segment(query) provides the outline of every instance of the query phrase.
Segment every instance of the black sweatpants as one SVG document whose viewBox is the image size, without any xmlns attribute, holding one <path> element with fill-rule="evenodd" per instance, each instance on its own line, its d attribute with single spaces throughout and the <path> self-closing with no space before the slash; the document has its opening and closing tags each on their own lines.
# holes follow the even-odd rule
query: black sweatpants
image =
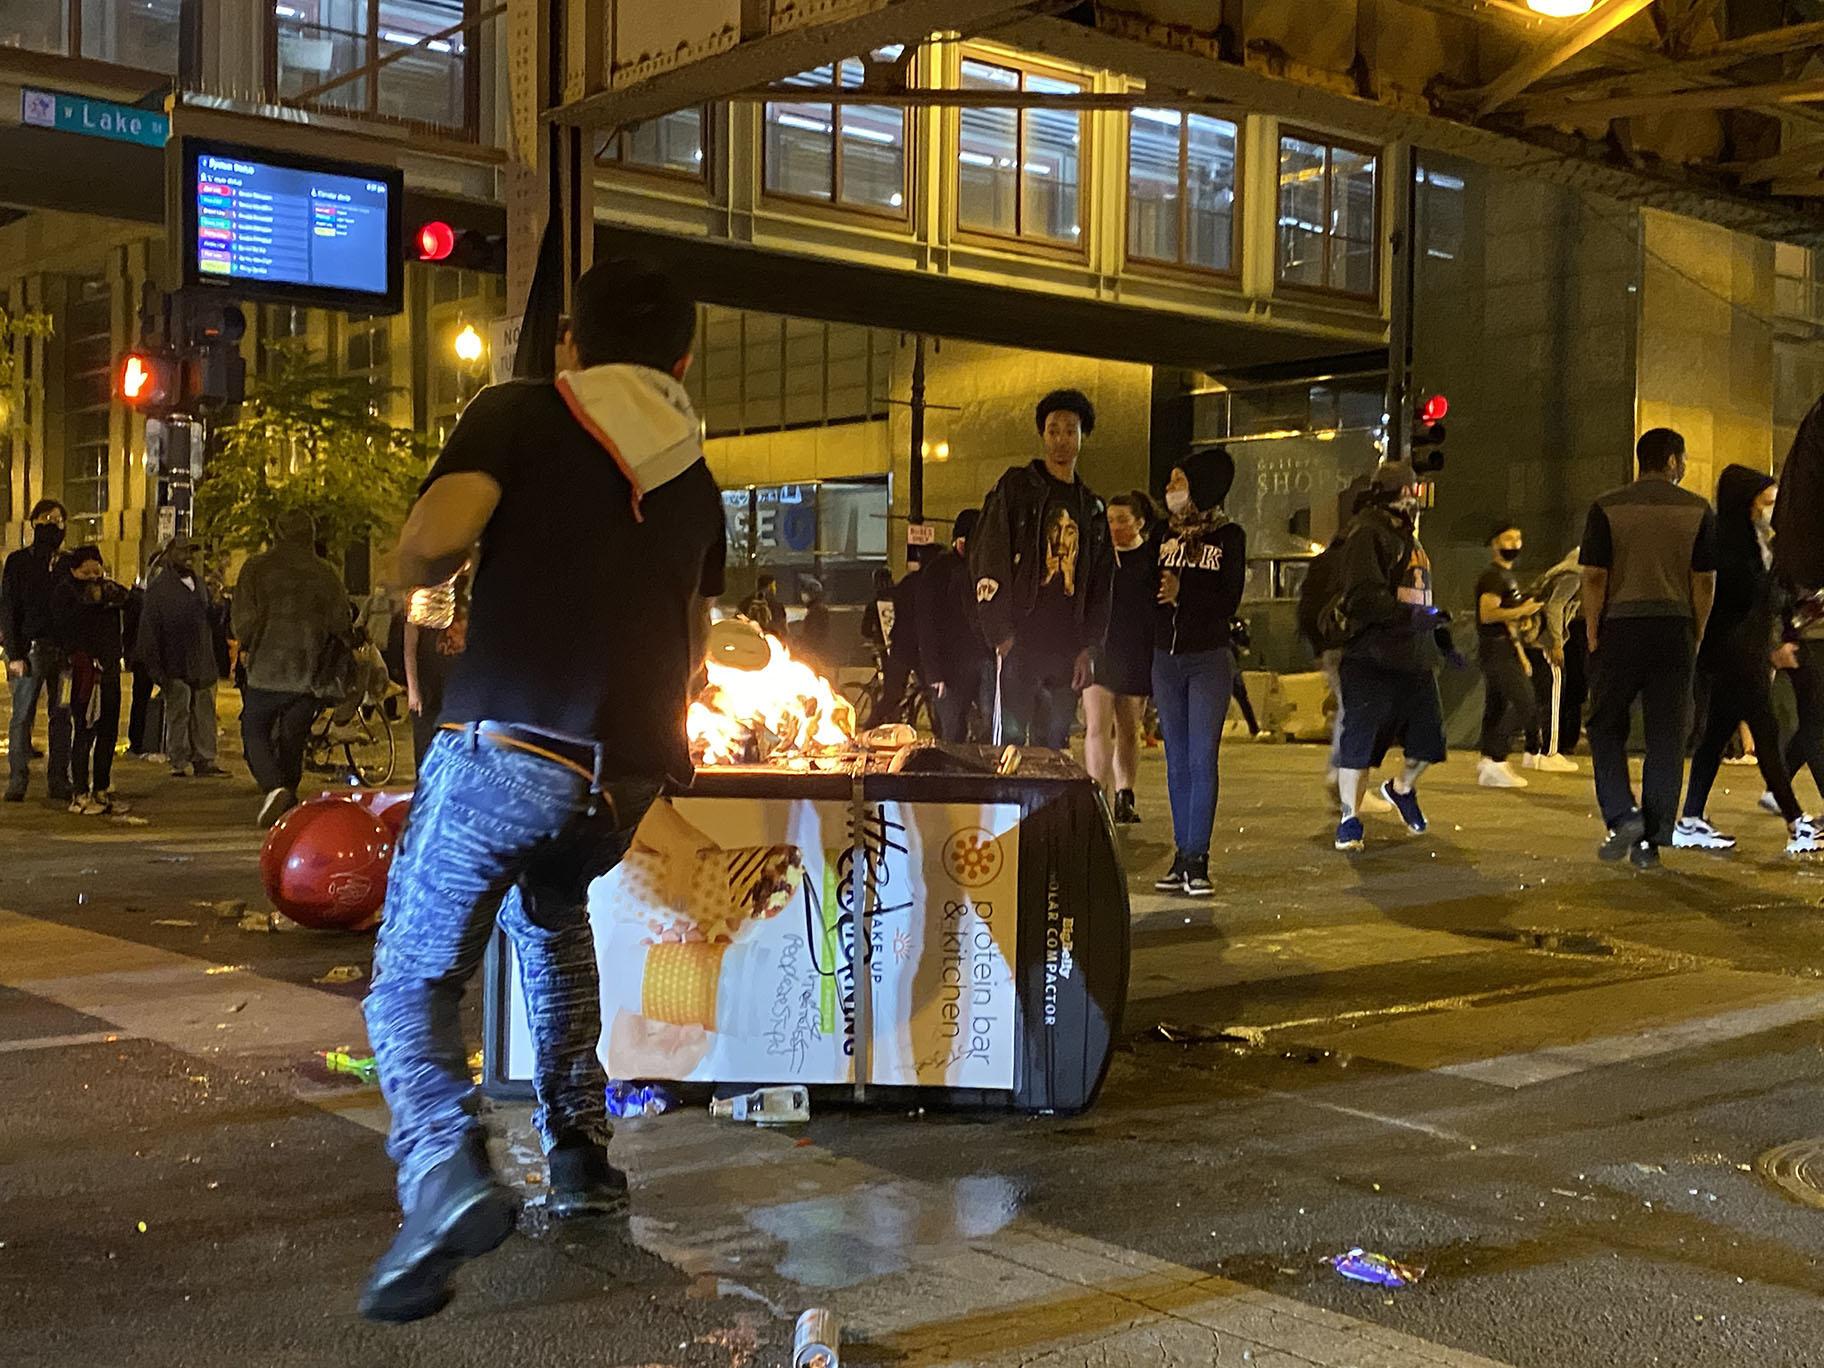
<svg viewBox="0 0 1824 1368">
<path fill-rule="evenodd" d="M 1686 618 L 1610 618 L 1601 625 L 1599 645 L 1590 662 L 1592 702 L 1587 728 L 1591 749 L 1598 802 L 1606 825 L 1612 830 L 1638 813 L 1643 820 L 1647 839 L 1657 845 L 1670 845 L 1678 809 L 1692 702 L 1694 654 L 1693 624 Z M 1638 698 L 1643 708 L 1646 752 L 1640 801 L 1636 802 L 1628 769 L 1628 747 L 1633 705 Z"/>
<path fill-rule="evenodd" d="M 1485 642 L 1480 648 L 1480 662 L 1485 682 L 1485 703 L 1480 744 L 1483 757 L 1499 762 L 1506 760 L 1512 751 L 1514 736 L 1532 732 L 1536 713 L 1533 684 L 1522 665 L 1519 654 L 1510 639 Z"/>
<path fill-rule="evenodd" d="M 1797 728 L 1788 743 L 1784 757 L 1787 773 L 1795 780 L 1808 765 L 1820 795 L 1824 795 L 1824 640 L 1799 641 L 1799 667 L 1789 673 L 1797 705 Z"/>
<path fill-rule="evenodd" d="M 303 761 L 311 724 L 319 707 L 313 695 L 248 688 L 244 696 L 242 726 L 245 755 L 251 775 L 263 793 L 283 788 L 296 793 L 302 781 Z"/>
<path fill-rule="evenodd" d="M 1720 660 L 1703 662 L 1707 677 L 1707 704 L 1696 749 L 1693 755 L 1684 806 L 1685 817 L 1702 818 L 1723 755 L 1740 724 L 1746 720 L 1754 741 L 1758 765 L 1766 788 L 1773 794 L 1787 823 L 1802 815 L 1779 749 L 1779 729 L 1771 701 L 1771 664 L 1757 642 L 1745 649 L 1726 652 Z"/>
<path fill-rule="evenodd" d="M 147 716 L 156 682 L 151 675 L 136 668 L 132 671 L 131 697 L 128 726 L 128 751 L 137 757 L 147 753 Z M 161 743 L 162 731 L 154 731 L 154 750 Z"/>
</svg>

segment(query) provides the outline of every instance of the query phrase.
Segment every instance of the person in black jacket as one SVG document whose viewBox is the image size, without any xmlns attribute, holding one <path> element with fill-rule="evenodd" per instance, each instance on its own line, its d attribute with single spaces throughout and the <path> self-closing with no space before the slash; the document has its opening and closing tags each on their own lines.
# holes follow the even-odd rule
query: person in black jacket
<svg viewBox="0 0 1824 1368">
<path fill-rule="evenodd" d="M 887 639 L 880 660 L 882 688 L 863 724 L 868 728 L 909 721 L 906 715 L 911 682 L 918 665 L 918 643 L 916 604 L 922 579 L 920 572 L 926 547 L 910 547 L 908 551 L 907 573 L 892 587 L 881 621 Z"/>
<path fill-rule="evenodd" d="M 1157 539 L 1150 535 L 1157 516 L 1146 494 L 1134 491 L 1110 499 L 1108 518 L 1115 561 L 1110 618 L 1106 638 L 1093 657 L 1094 682 L 1084 691 L 1085 767 L 1112 802 L 1114 820 L 1121 825 L 1140 822 L 1135 796 L 1139 743 L 1146 699 L 1152 695 L 1154 628 L 1159 580 Z"/>
<path fill-rule="evenodd" d="M 983 691 L 989 686 L 991 653 L 975 627 L 967 548 L 979 519 L 979 510 L 970 507 L 955 515 L 952 545 L 918 573 L 915 605 L 919 676 L 931 693 L 931 711 L 938 740 L 963 743 L 970 739 L 972 709 L 979 707 L 985 717 L 992 705 L 992 695 Z"/>
<path fill-rule="evenodd" d="M 112 767 L 120 720 L 123 616 L 129 590 L 107 578 L 100 549 L 91 543 L 77 548 L 60 564 L 52 593 L 53 633 L 68 658 L 70 674 L 70 708 L 74 723 L 74 743 L 69 764 L 72 789 L 69 812 L 81 816 L 124 814 L 128 808 L 112 794 Z"/>
<path fill-rule="evenodd" d="M 1812 854 L 1824 849 L 1824 831 L 1801 810 L 1778 746 L 1778 725 L 1771 702 L 1772 670 L 1795 668 L 1798 654 L 1796 642 L 1782 642 L 1772 574 L 1771 517 L 1778 488 L 1772 476 L 1734 463 L 1724 469 L 1718 481 L 1716 505 L 1717 594 L 1697 657 L 1697 670 L 1706 677 L 1708 703 L 1701 736 L 1692 760 L 1682 817 L 1675 823 L 1673 847 L 1727 851 L 1737 843 L 1706 820 L 1707 801 L 1726 746 L 1743 720 L 1749 725 L 1761 774 L 1791 832 L 1788 854 Z"/>
<path fill-rule="evenodd" d="M 197 545 L 186 537 L 177 537 L 163 550 L 161 567 L 149 585 L 141 616 L 138 653 L 158 682 L 164 702 L 165 746 L 173 777 L 224 777 L 227 772 L 216 764 L 217 721 L 215 693 L 220 677 L 216 656 L 211 597 L 196 564 Z"/>
<path fill-rule="evenodd" d="M 969 548 L 980 629 L 997 655 L 998 741 L 1065 748 L 1075 716 L 1076 697 L 1092 680 L 1091 651 L 1104 640 L 1109 621 L 1114 565 L 1103 501 L 1076 474 L 1082 441 L 1094 431 L 1095 411 L 1088 398 L 1077 390 L 1057 390 L 1037 404 L 1034 418 L 1045 449 L 1042 458 L 1007 471 L 991 491 Z"/>
<path fill-rule="evenodd" d="M 1436 670 L 1440 655 L 1439 635 L 1450 619 L 1433 604 L 1431 565 L 1416 534 L 1420 487 L 1410 462 L 1388 462 L 1376 469 L 1367 503 L 1351 522 L 1342 546 L 1338 615 L 1345 640 L 1340 660 L 1341 737 L 1337 748 L 1340 819 L 1334 842 L 1339 852 L 1363 849 L 1364 833 L 1358 810 L 1364 779 L 1397 740 L 1405 759 L 1403 774 L 1381 785 L 1380 793 L 1415 834 L 1428 827 L 1417 797 L 1416 783 L 1428 767 L 1445 759 L 1447 752 Z"/>
<path fill-rule="evenodd" d="M 1170 518 L 1156 535 L 1159 576 L 1155 622 L 1152 691 L 1163 731 L 1176 852 L 1171 870 L 1155 883 L 1156 889 L 1206 897 L 1214 891 L 1207 870 L 1218 793 L 1220 744 L 1233 690 L 1234 661 L 1229 632 L 1243 593 L 1246 559 L 1245 532 L 1227 518 L 1222 506 L 1235 477 L 1234 460 L 1220 447 L 1185 457 L 1172 472 L 1164 497 Z"/>
<path fill-rule="evenodd" d="M 7 802 L 23 802 L 28 788 L 33 724 L 40 693 L 46 696 L 48 720 L 48 790 L 53 801 L 68 801 L 71 795 L 68 769 L 71 727 L 67 696 L 67 668 L 53 638 L 50 610 L 55 558 L 65 538 L 66 510 L 56 500 L 43 499 L 31 509 L 32 544 L 9 555 L 0 571 L 0 644 L 4 644 L 12 708 L 9 735 L 9 782 L 4 796 Z"/>
<path fill-rule="evenodd" d="M 1803 419 L 1781 470 L 1779 489 L 1773 513 L 1773 572 L 1784 593 L 1792 600 L 1797 662 L 1790 675 L 1797 705 L 1798 723 L 1785 752 L 1786 769 L 1795 779 L 1808 766 L 1819 793 L 1824 795 L 1824 400 L 1822 396 Z"/>
</svg>

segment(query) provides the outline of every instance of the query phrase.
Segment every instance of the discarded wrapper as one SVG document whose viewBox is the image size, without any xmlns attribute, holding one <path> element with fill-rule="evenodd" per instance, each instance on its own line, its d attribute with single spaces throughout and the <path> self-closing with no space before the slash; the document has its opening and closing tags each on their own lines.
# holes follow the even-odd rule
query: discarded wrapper
<svg viewBox="0 0 1824 1368">
<path fill-rule="evenodd" d="M 1425 1267 L 1400 1263 L 1383 1254 L 1366 1252 L 1358 1247 L 1345 1254 L 1336 1256 L 1330 1261 L 1338 1273 L 1347 1279 L 1389 1288 L 1405 1288 L 1415 1284 L 1425 1275 Z"/>
<path fill-rule="evenodd" d="M 1266 1044 L 1266 1032 L 1260 1028 L 1239 1026 L 1214 1027 L 1161 1021 L 1154 1029 L 1157 1036 L 1169 1042 L 1183 1044 L 1197 1044 L 1220 1043 L 1258 1047 Z"/>
<path fill-rule="evenodd" d="M 314 981 L 319 984 L 341 984 L 359 981 L 365 976 L 365 971 L 358 965 L 339 965 L 332 968 Z"/>
<path fill-rule="evenodd" d="M 321 1056 L 330 1072 L 349 1075 L 369 1084 L 376 1082 L 378 1077 L 377 1064 L 373 1056 L 358 1057 L 345 1050 L 321 1051 Z"/>
</svg>

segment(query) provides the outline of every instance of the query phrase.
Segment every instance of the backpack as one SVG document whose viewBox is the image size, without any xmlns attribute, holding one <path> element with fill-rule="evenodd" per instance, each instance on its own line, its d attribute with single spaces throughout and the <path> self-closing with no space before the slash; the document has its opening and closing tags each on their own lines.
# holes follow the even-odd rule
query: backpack
<svg viewBox="0 0 1824 1368">
<path fill-rule="evenodd" d="M 1344 537 L 1339 535 L 1309 565 L 1299 593 L 1297 616 L 1298 632 L 1317 653 L 1340 649 L 1349 642 L 1350 636 L 1342 617 L 1343 586 L 1342 577 L 1342 552 Z"/>
</svg>

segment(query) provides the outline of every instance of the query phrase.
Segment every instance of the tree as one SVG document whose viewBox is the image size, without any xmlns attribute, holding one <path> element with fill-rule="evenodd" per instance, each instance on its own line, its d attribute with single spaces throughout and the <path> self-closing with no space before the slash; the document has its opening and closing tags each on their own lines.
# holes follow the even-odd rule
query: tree
<svg viewBox="0 0 1824 1368">
<path fill-rule="evenodd" d="M 400 524 L 436 449 L 427 437 L 386 421 L 378 406 L 391 391 L 374 387 L 366 376 L 343 376 L 312 355 L 301 338 L 273 344 L 274 369 L 268 378 L 252 380 L 235 419 L 212 433 L 210 454 L 196 489 L 196 534 L 203 543 L 222 550 L 255 550 L 268 542 L 280 513 L 298 507 L 313 515 L 318 537 L 336 559 L 354 542 L 393 532 Z"/>
<path fill-rule="evenodd" d="M 48 314 L 32 311 L 12 312 L 0 304 L 0 439 L 15 427 L 21 414 L 14 404 L 14 391 L 24 346 L 29 339 L 48 337 L 53 333 L 52 319 Z"/>
</svg>

